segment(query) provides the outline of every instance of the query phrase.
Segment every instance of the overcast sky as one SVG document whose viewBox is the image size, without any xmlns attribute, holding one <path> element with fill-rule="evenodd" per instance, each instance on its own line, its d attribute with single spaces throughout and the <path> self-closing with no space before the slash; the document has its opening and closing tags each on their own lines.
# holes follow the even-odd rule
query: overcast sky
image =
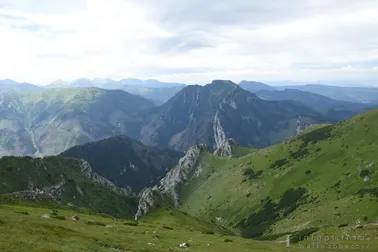
<svg viewBox="0 0 378 252">
<path fill-rule="evenodd" d="M 378 84 L 378 0 L 207 0 L 4 0 L 0 0 L 0 79 L 8 78 L 40 84 L 46 84 L 59 78 L 69 81 L 80 77 L 95 78 L 112 78 L 116 79 L 132 77 L 144 79 L 151 78 L 167 81 L 204 84 L 216 79 L 271 81 L 278 80 L 290 80 L 312 82 L 318 80 L 341 81 L 352 81 L 363 84 Z"/>
</svg>

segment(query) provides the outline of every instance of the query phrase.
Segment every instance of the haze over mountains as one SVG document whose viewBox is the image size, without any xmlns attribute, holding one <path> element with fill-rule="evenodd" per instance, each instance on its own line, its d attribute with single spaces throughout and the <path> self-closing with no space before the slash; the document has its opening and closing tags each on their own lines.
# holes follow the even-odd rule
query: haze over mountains
<svg viewBox="0 0 378 252">
<path fill-rule="evenodd" d="M 123 90 L 134 94 L 142 96 L 153 101 L 158 104 L 162 104 L 171 98 L 179 91 L 187 85 L 182 83 L 177 83 L 163 82 L 156 80 L 141 80 L 132 78 L 116 81 L 109 78 L 105 79 L 98 78 L 92 79 L 82 78 L 69 82 L 61 80 L 57 80 L 50 84 L 43 86 L 35 85 L 28 83 L 18 83 L 10 79 L 0 80 L 0 91 L 9 90 L 25 91 L 29 92 L 42 90 L 42 88 L 59 88 L 82 87 L 95 87 L 112 90 L 115 89 Z M 337 100 L 359 103 L 378 103 L 378 88 L 366 86 L 341 86 L 321 84 L 300 84 L 295 82 L 285 81 L 285 85 L 268 85 L 262 82 L 250 81 L 242 81 L 238 84 L 243 88 L 254 93 L 264 90 L 271 91 L 281 91 L 287 89 L 294 89 L 313 93 Z"/>
<path fill-rule="evenodd" d="M 319 123 L 332 123 L 349 118 L 363 111 L 376 107 L 377 89 L 369 88 L 324 87 L 324 90 L 311 86 L 293 86 L 287 89 L 269 86 L 263 83 L 243 81 L 238 85 L 230 81 L 216 81 L 204 86 L 161 82 L 154 80 L 125 79 L 117 82 L 109 79 L 82 79 L 69 83 L 60 81 L 43 87 L 25 83 L 16 83 L 10 80 L 0 81 L 0 139 L 0 155 L 55 155 L 71 147 L 119 135 L 125 135 L 138 140 L 147 145 L 183 151 L 196 144 L 203 143 L 215 150 L 227 138 L 232 137 L 239 143 L 246 146 L 265 147 L 282 141 L 296 134 L 308 125 Z M 340 101 L 331 97 L 335 96 L 340 97 Z M 307 88 L 315 92 L 300 90 Z M 50 88 L 63 85 L 64 88 Z"/>
</svg>

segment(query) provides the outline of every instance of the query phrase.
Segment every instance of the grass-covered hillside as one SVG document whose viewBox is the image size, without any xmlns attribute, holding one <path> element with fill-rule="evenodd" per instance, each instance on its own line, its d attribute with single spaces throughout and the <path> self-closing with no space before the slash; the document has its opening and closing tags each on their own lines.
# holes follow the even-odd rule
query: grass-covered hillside
<svg viewBox="0 0 378 252">
<path fill-rule="evenodd" d="M 88 164 L 84 161 L 69 158 L 49 157 L 42 158 L 20 157 L 2 157 L 0 160 L 0 203 L 14 203 L 26 201 L 37 202 L 41 204 L 47 204 L 54 203 L 65 206 L 67 204 L 73 207 L 82 207 L 90 209 L 93 211 L 126 218 L 132 217 L 136 213 L 137 202 L 135 196 L 130 196 L 128 192 L 117 187 L 109 181 L 93 172 Z"/>
<path fill-rule="evenodd" d="M 201 218 L 219 223 L 234 229 L 245 237 L 256 237 L 328 226 L 350 225 L 378 223 L 378 154 L 378 109 L 364 113 L 349 120 L 333 125 L 310 128 L 296 137 L 274 146 L 259 150 L 236 149 L 238 158 L 225 158 L 216 156 L 204 151 L 194 170 L 186 182 L 181 184 L 179 191 L 181 205 L 180 210 Z"/>
<path fill-rule="evenodd" d="M 307 241 L 291 244 L 291 248 L 287 248 L 285 242 L 269 241 L 257 241 L 228 235 L 213 229 L 207 224 L 179 212 L 170 210 L 153 213 L 149 218 L 137 222 L 100 216 L 83 212 L 53 207 L 47 208 L 16 205 L 0 205 L 0 252 L 35 252 L 48 251 L 71 252 L 107 252 L 112 251 L 135 252 L 191 251 L 204 252 L 212 251 L 221 252 L 239 251 L 244 252 L 256 251 L 261 252 L 297 252 L 304 251 L 303 246 L 311 245 L 311 241 Z M 361 241 L 345 240 L 342 245 L 364 246 L 369 245 L 362 251 L 375 252 L 378 244 L 376 240 L 365 240 Z M 377 230 L 372 227 L 367 227 L 364 231 L 368 238 L 377 236 Z M 324 250 L 306 247 L 305 251 L 311 252 L 326 251 L 341 251 L 337 248 Z M 344 228 L 343 232 L 347 232 L 351 235 L 359 235 L 362 231 Z M 316 242 L 321 245 L 341 244 L 334 242 Z M 327 229 L 328 234 L 336 234 L 340 230 Z M 81 221 L 72 221 L 71 216 L 78 216 Z M 181 243 L 186 243 L 188 248 L 178 248 Z M 40 218 L 47 215 L 51 218 Z"/>
<path fill-rule="evenodd" d="M 37 92 L 19 92 L 11 91 L 0 93 L 0 155 L 55 155 L 73 146 L 121 134 L 133 135 L 137 130 L 137 125 L 140 119 L 136 114 L 140 111 L 155 105 L 146 99 L 120 90 L 105 90 L 97 88 L 63 88 L 61 89 L 47 89 Z"/>
</svg>

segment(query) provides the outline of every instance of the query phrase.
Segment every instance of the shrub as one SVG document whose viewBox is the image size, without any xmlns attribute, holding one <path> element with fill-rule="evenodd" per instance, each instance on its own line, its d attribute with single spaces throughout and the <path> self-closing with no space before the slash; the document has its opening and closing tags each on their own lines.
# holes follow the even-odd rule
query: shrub
<svg viewBox="0 0 378 252">
<path fill-rule="evenodd" d="M 251 168 L 246 168 L 243 173 L 244 176 L 247 176 L 248 179 L 255 179 L 261 176 L 263 172 L 264 171 L 260 170 L 256 172 L 253 172 L 255 171 Z"/>
<path fill-rule="evenodd" d="M 29 215 L 29 213 L 27 212 L 16 212 L 14 213 L 25 215 Z"/>
<path fill-rule="evenodd" d="M 271 163 L 270 168 L 279 168 L 288 163 L 288 161 L 285 157 L 284 159 L 276 160 L 272 165 Z"/>
<path fill-rule="evenodd" d="M 126 222 L 124 223 L 123 224 L 123 225 L 136 226 L 138 226 L 138 223 L 136 222 Z"/>
<path fill-rule="evenodd" d="M 285 192 L 280 200 L 278 204 L 278 207 L 281 209 L 293 207 L 294 204 L 305 194 L 306 190 L 305 188 L 300 187 L 296 189 L 291 188 L 286 191 Z"/>
<path fill-rule="evenodd" d="M 60 220 L 65 220 L 67 219 L 63 216 L 53 216 L 53 218 Z"/>
<path fill-rule="evenodd" d="M 206 231 L 201 232 L 204 234 L 209 234 L 213 235 L 214 233 L 214 231 L 208 230 Z"/>
<path fill-rule="evenodd" d="M 243 173 L 246 177 L 247 176 L 254 174 L 254 172 L 252 168 L 246 168 Z"/>
<path fill-rule="evenodd" d="M 339 187 L 341 183 L 341 181 L 338 181 L 338 182 L 334 184 L 331 188 L 335 188 L 334 189 Z"/>
<path fill-rule="evenodd" d="M 296 209 L 299 205 L 298 201 L 302 198 L 306 192 L 306 189 L 301 187 L 296 189 L 290 189 L 285 192 L 281 198 L 278 204 L 274 203 L 271 199 L 267 197 L 263 206 L 262 209 L 249 215 L 246 219 L 243 219 L 238 222 L 235 227 L 241 229 L 241 236 L 245 238 L 253 238 L 261 236 L 267 230 L 269 230 L 270 226 L 282 217 L 290 213 Z"/>
<path fill-rule="evenodd" d="M 95 222 L 89 221 L 85 221 L 85 224 L 90 225 L 107 226 L 105 225 L 107 224 L 97 221 L 93 221 Z"/>
<path fill-rule="evenodd" d="M 300 135 L 301 136 L 297 137 L 303 141 L 300 147 L 301 148 L 305 148 L 310 142 L 313 144 L 317 143 L 318 141 L 325 140 L 331 137 L 332 125 L 330 126 L 328 126 L 320 128 L 306 134 Z"/>
<path fill-rule="evenodd" d="M 304 157 L 310 153 L 308 150 L 309 149 L 299 149 L 299 150 L 295 152 L 290 154 L 291 157 L 295 159 L 302 158 Z"/>
<path fill-rule="evenodd" d="M 362 170 L 359 175 L 361 178 L 365 178 L 365 177 L 370 175 L 370 174 L 369 170 Z"/>
<path fill-rule="evenodd" d="M 163 226 L 163 228 L 169 230 L 173 230 L 173 228 L 168 226 Z"/>
</svg>

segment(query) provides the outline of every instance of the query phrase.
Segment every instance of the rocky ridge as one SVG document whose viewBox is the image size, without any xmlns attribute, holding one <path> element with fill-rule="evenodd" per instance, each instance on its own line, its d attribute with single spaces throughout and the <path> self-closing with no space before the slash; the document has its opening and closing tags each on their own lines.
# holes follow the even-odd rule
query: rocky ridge
<svg viewBox="0 0 378 252">
<path fill-rule="evenodd" d="M 135 220 L 146 214 L 156 203 L 159 199 L 172 203 L 174 207 L 178 207 L 180 203 L 179 195 L 176 191 L 179 185 L 187 180 L 189 176 L 194 170 L 203 150 L 207 150 L 207 146 L 201 144 L 189 148 L 185 154 L 185 156 L 180 159 L 178 165 L 167 174 L 158 184 L 151 188 L 147 188 L 141 193 L 141 197 L 139 201 L 138 210 L 135 216 Z"/>
<path fill-rule="evenodd" d="M 84 175 L 86 177 L 90 179 L 94 182 L 106 187 L 117 193 L 128 195 L 132 194 L 132 191 L 130 187 L 124 188 L 120 188 L 118 187 L 113 183 L 109 180 L 105 178 L 94 172 L 93 171 L 90 165 L 87 161 L 83 160 L 81 160 L 81 166 L 80 164 L 81 171 Z"/>
<path fill-rule="evenodd" d="M 232 157 L 233 150 L 234 150 L 237 145 L 237 144 L 234 140 L 230 138 L 225 141 L 215 150 L 213 154 L 218 156 L 225 157 Z"/>
<path fill-rule="evenodd" d="M 35 188 L 33 180 L 25 181 L 28 185 L 29 189 L 27 190 L 18 191 L 6 194 L 17 198 L 21 198 L 26 200 L 45 199 L 57 201 L 57 198 L 61 196 L 62 192 L 64 191 L 64 187 L 68 181 L 64 178 L 63 174 L 60 174 L 61 180 L 57 183 L 51 186 L 47 186 L 40 188 Z M 132 195 L 132 192 L 130 188 L 120 188 L 107 179 L 103 177 L 92 171 L 92 169 L 88 162 L 84 160 L 79 160 L 80 164 L 80 169 L 83 175 L 87 178 L 94 182 L 99 184 L 109 189 L 118 194 L 126 195 L 124 196 Z M 79 195 L 83 196 L 83 191 L 77 184 L 76 189 Z M 44 166 L 43 159 L 40 159 L 40 166 Z M 43 169 L 47 169 L 46 167 Z"/>
</svg>

